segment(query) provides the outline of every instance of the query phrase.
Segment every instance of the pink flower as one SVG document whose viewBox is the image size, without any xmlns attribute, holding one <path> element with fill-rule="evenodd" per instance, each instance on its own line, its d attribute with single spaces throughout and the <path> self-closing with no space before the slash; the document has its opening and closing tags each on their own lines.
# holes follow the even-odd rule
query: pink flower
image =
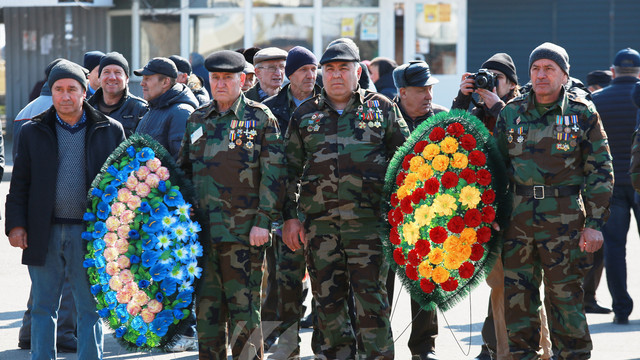
<svg viewBox="0 0 640 360">
<path fill-rule="evenodd" d="M 127 188 L 122 188 L 118 190 L 118 200 L 122 202 L 127 202 L 130 198 L 132 194 L 130 190 Z"/>
<path fill-rule="evenodd" d="M 112 204 L 111 209 L 111 213 L 115 216 L 120 216 L 125 209 L 126 211 L 126 207 L 124 203 L 120 202 L 115 202 L 117 203 Z"/>
<path fill-rule="evenodd" d="M 136 291 L 137 289 L 137 285 L 134 283 L 131 282 L 134 280 L 134 276 L 130 270 L 128 269 L 124 269 L 126 270 L 122 270 L 119 274 L 119 277 L 122 283 L 127 284 L 131 283 L 136 286 Z"/>
<path fill-rule="evenodd" d="M 140 315 L 145 323 L 151 323 L 155 318 L 155 314 L 148 309 L 145 309 L 141 311 Z"/>
<path fill-rule="evenodd" d="M 118 302 L 122 304 L 129 303 L 131 299 L 132 295 L 132 294 L 128 288 L 124 287 L 122 287 L 118 292 L 117 290 L 116 298 Z"/>
<path fill-rule="evenodd" d="M 151 299 L 147 304 L 147 309 L 151 312 L 155 314 L 160 313 L 158 312 L 162 311 L 163 307 L 162 303 L 161 303 L 154 299 Z"/>
<path fill-rule="evenodd" d="M 112 247 L 107 247 L 104 251 L 104 256 L 107 262 L 112 262 L 116 260 L 119 254 L 116 248 Z"/>
<path fill-rule="evenodd" d="M 169 170 L 165 167 L 160 167 L 155 173 L 157 174 L 160 179 L 161 180 L 165 181 L 169 179 L 170 175 L 170 174 Z"/>
<path fill-rule="evenodd" d="M 136 172 L 136 174 L 137 178 L 141 181 L 145 181 L 145 180 L 150 173 L 150 172 L 149 168 L 145 166 L 141 166 Z"/>
<path fill-rule="evenodd" d="M 131 301 L 127 304 L 127 311 L 131 316 L 135 316 L 142 311 L 140 306 Z"/>
<path fill-rule="evenodd" d="M 108 232 L 103 238 L 107 247 L 111 247 L 114 246 L 115 242 L 118 238 L 117 234 L 114 232 Z"/>
<path fill-rule="evenodd" d="M 105 223 L 108 231 L 116 231 L 117 229 L 120 225 L 120 220 L 115 216 L 111 216 L 109 217 L 108 217 Z"/>
<path fill-rule="evenodd" d="M 119 277 L 117 276 L 113 276 L 109 281 L 109 286 L 112 290 L 116 291 L 120 291 L 122 289 L 123 285 L 123 284 Z"/>
<path fill-rule="evenodd" d="M 141 183 L 139 183 L 135 190 L 136 194 L 141 197 L 143 198 L 149 195 L 151 189 L 149 185 L 147 183 L 143 182 Z"/>
<path fill-rule="evenodd" d="M 106 270 L 107 274 L 111 275 L 112 277 L 118 274 L 120 270 L 120 269 L 117 263 L 115 262 L 108 262 L 106 266 Z"/>
<path fill-rule="evenodd" d="M 117 240 L 115 244 L 115 249 L 117 250 L 118 254 L 123 254 L 127 253 L 129 246 L 129 242 L 125 239 L 120 238 L 120 239 Z"/>
<path fill-rule="evenodd" d="M 142 306 L 146 305 L 149 301 L 150 299 L 148 295 L 143 291 L 139 290 L 133 296 L 131 301 L 137 305 Z"/>
<path fill-rule="evenodd" d="M 128 206 L 130 210 L 134 211 L 140 207 L 141 201 L 140 197 L 136 195 L 133 195 L 127 203 L 127 207 Z"/>
<path fill-rule="evenodd" d="M 126 269 L 130 267 L 130 260 L 127 256 L 123 255 L 120 255 L 117 260 L 117 264 L 120 269 Z"/>
<path fill-rule="evenodd" d="M 133 211 L 129 210 L 125 210 L 120 217 L 120 219 L 121 223 L 126 224 L 131 223 L 135 217 L 135 213 Z"/>
<path fill-rule="evenodd" d="M 149 174 L 146 179 L 145 182 L 147 184 L 152 188 L 157 188 L 160 180 L 159 176 L 155 174 Z"/>
<path fill-rule="evenodd" d="M 150 171 L 155 172 L 162 165 L 160 160 L 157 158 L 153 158 L 155 159 L 148 160 L 146 163 L 146 165 Z"/>
<path fill-rule="evenodd" d="M 128 234 L 130 230 L 130 229 L 129 225 L 125 224 L 124 224 L 119 227 L 118 228 L 117 233 L 119 237 L 123 239 L 127 239 L 128 238 Z"/>
<path fill-rule="evenodd" d="M 127 178 L 126 186 L 129 190 L 134 191 L 139 182 L 137 178 L 135 176 L 131 175 Z"/>
</svg>

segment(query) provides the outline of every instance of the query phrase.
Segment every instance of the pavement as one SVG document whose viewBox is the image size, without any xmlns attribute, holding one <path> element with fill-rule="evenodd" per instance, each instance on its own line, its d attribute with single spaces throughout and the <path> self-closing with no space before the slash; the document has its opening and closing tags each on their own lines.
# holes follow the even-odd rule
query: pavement
<svg viewBox="0 0 640 360">
<path fill-rule="evenodd" d="M 26 266 L 21 265 L 21 250 L 11 247 L 3 231 L 0 235 L 0 360 L 26 360 L 30 358 L 29 350 L 21 350 L 17 347 L 19 331 L 29 292 L 30 282 Z M 486 314 L 490 289 L 484 282 L 472 292 L 470 296 L 445 313 L 439 313 L 439 335 L 436 341 L 436 352 L 441 360 L 457 360 L 472 359 L 479 354 L 482 341 L 480 332 Z M 629 325 L 617 325 L 612 323 L 613 315 L 588 314 L 587 318 L 594 347 L 591 359 L 600 360 L 640 360 L 640 310 L 636 309 L 631 315 Z M 409 337 L 411 318 L 408 294 L 398 282 L 394 296 L 397 305 L 392 311 L 392 326 L 394 338 L 396 359 L 403 360 L 412 358 L 407 343 Z M 121 347 L 114 339 L 112 331 L 105 327 L 105 344 L 104 359 L 144 359 L 157 360 L 180 359 L 198 359 L 197 352 L 171 353 L 154 352 L 132 353 Z M 636 228 L 632 226 L 629 234 L 627 248 L 628 283 L 630 294 L 639 303 L 640 301 L 640 261 L 633 260 L 633 256 L 640 256 L 640 237 Z M 301 359 L 314 359 L 310 346 L 312 329 L 302 329 Z M 0 185 L 0 213 L 4 213 L 4 204 L 9 187 L 9 183 L 12 167 L 10 163 L 6 167 L 4 178 Z M 611 306 L 611 299 L 607 287 L 605 274 L 596 295 L 602 305 Z M 77 354 L 58 354 L 58 359 L 77 360 Z M 7 152 L 7 159 L 11 159 L 10 150 L 12 145 L 8 143 L 5 148 Z M 0 228 L 4 230 L 4 220 L 0 220 Z"/>
</svg>

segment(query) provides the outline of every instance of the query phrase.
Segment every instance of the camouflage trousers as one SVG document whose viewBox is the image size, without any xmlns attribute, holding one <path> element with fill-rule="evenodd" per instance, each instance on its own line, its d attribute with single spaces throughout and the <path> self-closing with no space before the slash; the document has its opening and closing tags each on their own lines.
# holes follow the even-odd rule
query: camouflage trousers
<svg viewBox="0 0 640 360">
<path fill-rule="evenodd" d="M 199 346 L 199 359 L 227 360 L 227 344 L 231 344 L 233 360 L 263 359 L 263 340 L 260 315 L 260 307 L 261 299 L 260 294 L 263 271 L 264 249 L 235 243 L 219 243 L 213 245 L 206 261 L 200 290 L 197 299 L 197 327 Z"/>
<path fill-rule="evenodd" d="M 584 311 L 582 280 L 590 265 L 586 253 L 580 251 L 579 240 L 585 221 L 582 199 L 577 196 L 557 198 L 547 198 L 539 200 L 527 197 L 514 196 L 514 210 L 505 237 L 503 259 L 505 282 L 504 296 L 505 302 L 505 317 L 509 340 L 510 351 L 514 360 L 525 359 L 538 359 L 537 351 L 540 340 L 540 323 L 539 310 L 541 306 L 540 285 L 544 280 L 545 290 L 545 304 L 554 352 L 560 359 L 589 359 L 592 345 Z"/>
<path fill-rule="evenodd" d="M 317 325 L 322 337 L 320 352 L 315 355 L 321 359 L 394 359 L 394 348 L 390 320 L 390 308 L 385 284 L 389 267 L 382 252 L 381 241 L 376 230 L 378 220 L 373 219 L 369 222 L 357 221 L 315 222 L 306 226 L 308 243 L 305 249 L 305 254 L 317 311 Z M 360 339 L 363 345 L 362 351 L 356 355 L 356 340 L 348 312 L 349 290 L 351 286 L 355 302 L 356 320 L 355 328 L 359 331 Z"/>
</svg>

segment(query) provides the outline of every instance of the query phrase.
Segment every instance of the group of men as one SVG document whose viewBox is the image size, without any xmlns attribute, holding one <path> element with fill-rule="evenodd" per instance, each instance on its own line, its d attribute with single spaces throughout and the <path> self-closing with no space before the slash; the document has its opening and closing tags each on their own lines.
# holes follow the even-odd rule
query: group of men
<svg viewBox="0 0 640 360">
<path fill-rule="evenodd" d="M 380 241 L 386 228 L 381 210 L 384 179 L 389 160 L 415 128 L 432 115 L 448 109 L 432 103 L 434 79 L 427 63 L 418 60 L 398 66 L 392 62 L 372 61 L 374 83 L 392 80 L 397 94 L 391 98 L 360 85 L 364 68 L 357 45 L 347 38 L 332 41 L 319 59 L 303 46 L 286 51 L 272 47 L 256 51 L 251 65 L 240 52 L 225 50 L 212 53 L 204 61 L 212 100 L 200 105 L 190 88 L 177 81 L 190 71 L 179 58 L 155 58 L 134 74 L 141 76 L 144 101 L 128 93 L 129 68 L 122 54 L 111 53 L 101 56 L 98 71 L 100 89 L 86 102 L 87 76 L 80 66 L 61 59 L 47 70 L 53 105 L 21 126 L 6 210 L 6 232 L 12 245 L 21 248 L 32 279 L 32 359 L 55 359 L 55 323 L 58 305 L 49 298 L 59 298 L 66 280 L 70 284 L 78 314 L 77 330 L 79 359 L 102 358 L 102 329 L 82 266 L 82 219 L 86 190 L 110 152 L 131 132 L 149 133 L 170 152 L 196 188 L 195 214 L 204 228 L 199 237 L 208 250 L 200 291 L 197 295 L 197 340 L 200 359 L 225 359 L 230 345 L 233 359 L 263 359 L 268 338 L 279 339 L 270 359 L 299 358 L 303 275 L 307 269 L 311 282 L 315 317 L 312 349 L 319 359 L 392 359 L 395 345 L 389 320 L 394 283 Z M 562 47 L 546 42 L 532 51 L 529 60 L 530 87 L 520 95 L 515 65 L 509 54 L 497 53 L 481 65 L 497 78 L 493 89 L 476 88 L 471 72 L 464 74 L 452 108 L 471 110 L 494 134 L 508 169 L 513 197 L 511 222 L 504 232 L 504 251 L 487 280 L 492 288 L 490 314 L 482 331 L 486 345 L 479 359 L 537 358 L 588 359 L 592 348 L 581 295 L 583 279 L 590 264 L 587 255 L 601 248 L 613 185 L 612 156 L 600 116 L 591 100 L 569 86 L 569 56 Z M 409 347 L 414 359 L 436 359 L 437 316 L 412 302 L 413 324 Z M 276 295 L 275 306 L 263 306 L 263 273 L 267 257 L 275 280 L 268 292 Z M 544 278 L 547 319 L 541 308 L 540 286 Z M 256 75 L 257 83 L 243 93 L 249 73 Z M 368 112 L 378 114 L 378 123 L 361 121 Z M 539 335 L 547 321 L 550 331 L 547 342 Z M 316 83 L 319 69 L 323 82 Z"/>
</svg>

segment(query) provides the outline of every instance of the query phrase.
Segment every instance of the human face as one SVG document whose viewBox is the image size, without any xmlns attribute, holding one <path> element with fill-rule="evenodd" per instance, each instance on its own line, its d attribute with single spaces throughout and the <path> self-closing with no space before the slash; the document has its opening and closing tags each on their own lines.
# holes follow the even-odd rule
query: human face
<svg viewBox="0 0 640 360">
<path fill-rule="evenodd" d="M 245 73 L 215 72 L 211 72 L 209 78 L 212 95 L 212 98 L 218 103 L 224 105 L 229 105 L 236 101 L 236 99 L 241 95 L 241 88 L 245 78 Z"/>
<path fill-rule="evenodd" d="M 160 96 L 166 91 L 165 87 L 168 88 L 169 78 L 162 76 L 159 74 L 155 74 L 151 75 L 143 75 L 141 85 L 143 92 L 143 98 L 148 101 L 150 101 Z"/>
<path fill-rule="evenodd" d="M 100 76 L 100 83 L 104 93 L 113 96 L 118 96 L 124 93 L 125 88 L 128 83 L 129 79 L 123 68 L 118 65 L 112 64 L 104 67 Z"/>
<path fill-rule="evenodd" d="M 247 75 L 246 73 L 244 84 L 243 82 L 242 91 L 244 92 L 248 90 L 255 85 L 255 74 L 253 73 L 248 73 Z"/>
<path fill-rule="evenodd" d="M 76 80 L 68 78 L 65 78 L 55 81 L 52 87 L 52 101 L 57 113 L 63 120 L 71 125 L 75 124 L 81 117 L 83 111 L 82 107 L 86 94 L 84 87 Z"/>
<path fill-rule="evenodd" d="M 324 64 L 322 68 L 323 72 L 323 84 L 326 92 L 330 99 L 335 100 L 341 100 L 348 99 L 354 90 L 356 90 L 362 69 L 354 62 L 348 62 L 338 61 Z"/>
<path fill-rule="evenodd" d="M 503 72 L 496 70 L 491 69 L 487 71 L 492 73 L 496 76 L 497 82 L 496 90 L 499 97 L 502 98 L 510 92 L 515 86 L 506 76 Z"/>
<path fill-rule="evenodd" d="M 259 80 L 262 87 L 267 88 L 277 88 L 282 85 L 284 80 L 285 60 L 269 60 L 261 62 L 255 66 L 255 72 L 256 76 Z"/>
<path fill-rule="evenodd" d="M 530 74 L 533 90 L 536 96 L 536 100 L 541 103 L 550 103 L 555 101 L 558 99 L 562 86 L 568 79 L 567 74 L 553 61 L 549 59 L 540 59 L 533 63 L 530 70 Z"/>
<path fill-rule="evenodd" d="M 410 87 L 400 88 L 399 92 L 401 100 L 401 105 L 406 113 L 414 119 L 428 113 L 431 109 L 433 92 L 431 84 L 430 86 L 418 87 Z"/>
<path fill-rule="evenodd" d="M 99 73 L 99 66 L 97 66 L 88 74 L 87 78 L 88 77 L 89 84 L 93 90 L 97 90 L 100 86 Z"/>
<path fill-rule="evenodd" d="M 317 66 L 312 64 L 302 66 L 289 76 L 291 92 L 297 97 L 302 95 L 302 99 L 306 98 L 312 93 L 315 85 L 317 73 Z"/>
</svg>

